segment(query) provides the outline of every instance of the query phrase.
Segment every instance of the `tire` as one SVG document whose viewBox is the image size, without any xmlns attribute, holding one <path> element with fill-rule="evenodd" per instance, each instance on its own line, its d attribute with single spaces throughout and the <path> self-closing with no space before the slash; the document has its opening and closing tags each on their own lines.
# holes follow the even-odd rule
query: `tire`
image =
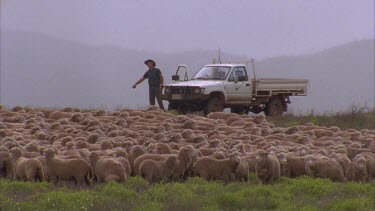
<svg viewBox="0 0 375 211">
<path fill-rule="evenodd" d="M 169 102 L 168 107 L 168 111 L 173 110 L 177 110 L 178 106 L 177 104 L 173 102 Z"/>
<path fill-rule="evenodd" d="M 208 100 L 206 108 L 204 110 L 205 115 L 206 115 L 212 112 L 222 112 L 224 110 L 224 106 L 222 100 L 220 98 L 213 96 L 215 97 L 212 97 Z"/>
<path fill-rule="evenodd" d="M 251 108 L 250 111 L 251 112 L 255 114 L 258 114 L 262 112 L 264 110 L 262 108 L 258 106 L 255 106 Z"/>
<path fill-rule="evenodd" d="M 270 99 L 270 100 L 266 105 L 264 112 L 265 112 L 266 116 L 276 117 L 277 116 L 281 116 L 283 112 L 284 108 L 284 107 L 283 103 L 279 97 L 274 97 Z"/>
<path fill-rule="evenodd" d="M 186 115 L 190 113 L 192 113 L 191 107 L 188 105 L 181 105 L 178 110 L 178 112 L 184 115 Z"/>
</svg>

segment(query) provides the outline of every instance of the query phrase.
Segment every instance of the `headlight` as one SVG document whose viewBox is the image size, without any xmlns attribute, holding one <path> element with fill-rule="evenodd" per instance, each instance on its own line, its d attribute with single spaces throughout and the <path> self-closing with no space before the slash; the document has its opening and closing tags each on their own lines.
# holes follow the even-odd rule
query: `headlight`
<svg viewBox="0 0 375 211">
<path fill-rule="evenodd" d="M 171 88 L 169 87 L 165 87 L 165 94 L 170 94 L 171 92 Z"/>
<path fill-rule="evenodd" d="M 194 94 L 203 94 L 204 92 L 204 88 L 194 88 L 193 91 Z"/>
</svg>

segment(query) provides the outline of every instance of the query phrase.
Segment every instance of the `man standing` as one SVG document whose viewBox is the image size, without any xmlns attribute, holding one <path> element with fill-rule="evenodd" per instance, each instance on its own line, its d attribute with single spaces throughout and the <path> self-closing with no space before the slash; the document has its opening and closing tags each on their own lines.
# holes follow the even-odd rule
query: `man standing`
<svg viewBox="0 0 375 211">
<path fill-rule="evenodd" d="M 160 109 L 165 110 L 164 107 L 163 103 L 161 99 L 161 90 L 164 82 L 164 78 L 160 70 L 161 69 L 155 68 L 156 64 L 152 59 L 149 59 L 144 62 L 147 66 L 149 69 L 143 76 L 143 77 L 138 80 L 133 86 L 132 88 L 136 88 L 137 85 L 141 83 L 146 79 L 148 79 L 149 89 L 149 99 L 150 105 L 155 105 L 155 98 L 156 98 L 159 105 Z"/>
</svg>

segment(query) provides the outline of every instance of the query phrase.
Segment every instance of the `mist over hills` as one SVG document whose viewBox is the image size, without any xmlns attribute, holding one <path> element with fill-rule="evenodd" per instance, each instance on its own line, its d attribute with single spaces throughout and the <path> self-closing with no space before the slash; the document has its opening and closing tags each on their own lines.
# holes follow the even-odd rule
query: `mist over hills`
<svg viewBox="0 0 375 211">
<path fill-rule="evenodd" d="M 151 58 L 155 59 L 158 66 L 162 71 L 168 83 L 178 64 L 187 64 L 191 75 L 202 66 L 212 62 L 213 58 L 217 57 L 217 50 L 199 50 L 177 53 L 162 53 L 130 50 L 112 46 L 91 46 L 80 43 L 35 33 L 10 31 L 1 33 L 1 103 L 7 106 L 26 105 L 37 107 L 54 107 L 75 106 L 87 108 L 101 106 L 111 109 L 119 105 L 130 107 L 144 106 L 148 104 L 147 82 L 145 82 L 136 89 L 131 89 L 132 84 L 143 75 L 146 70 L 144 60 Z M 362 40 L 323 50 L 314 54 L 295 56 L 285 56 L 256 61 L 257 77 L 280 77 L 305 78 L 310 80 L 309 96 L 305 97 L 293 97 L 291 110 L 305 112 L 313 109 L 318 112 L 345 110 L 353 104 L 366 104 L 374 107 L 374 40 Z M 245 60 L 245 56 L 226 53 L 222 53 L 222 59 L 227 60 Z"/>
</svg>

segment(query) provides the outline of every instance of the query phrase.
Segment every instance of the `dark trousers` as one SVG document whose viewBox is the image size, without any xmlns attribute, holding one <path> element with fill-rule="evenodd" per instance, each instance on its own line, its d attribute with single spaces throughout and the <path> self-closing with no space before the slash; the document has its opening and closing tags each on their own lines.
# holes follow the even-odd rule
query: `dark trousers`
<svg viewBox="0 0 375 211">
<path fill-rule="evenodd" d="M 149 99 L 150 105 L 155 105 L 155 98 L 156 98 L 159 105 L 160 109 L 165 110 L 164 107 L 161 97 L 161 90 L 160 86 L 149 86 Z"/>
</svg>

